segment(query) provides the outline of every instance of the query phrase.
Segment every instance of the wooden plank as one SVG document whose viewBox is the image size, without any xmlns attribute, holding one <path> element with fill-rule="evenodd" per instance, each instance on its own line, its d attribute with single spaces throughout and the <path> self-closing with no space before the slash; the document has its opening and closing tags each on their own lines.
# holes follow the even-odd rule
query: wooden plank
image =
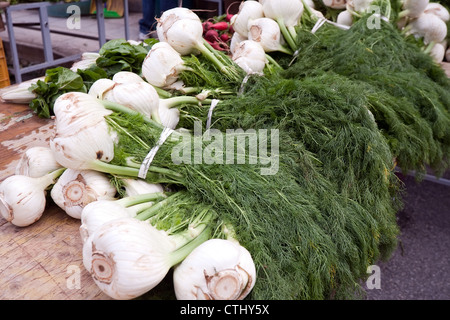
<svg viewBox="0 0 450 320">
<path fill-rule="evenodd" d="M 0 217 L 0 299 L 42 299 L 46 300 L 55 299 L 59 300 L 76 299 L 110 299 L 107 295 L 103 294 L 94 283 L 89 273 L 84 268 L 82 261 L 82 244 L 79 232 L 80 221 L 69 216 L 52 202 L 48 201 L 46 210 L 40 220 L 28 227 L 23 228 L 14 226 Z M 24 150 L 32 146 L 47 146 L 53 129 L 52 119 L 41 119 L 35 116 L 26 105 L 0 103 L 0 181 L 13 174 L 16 166 Z"/>
</svg>

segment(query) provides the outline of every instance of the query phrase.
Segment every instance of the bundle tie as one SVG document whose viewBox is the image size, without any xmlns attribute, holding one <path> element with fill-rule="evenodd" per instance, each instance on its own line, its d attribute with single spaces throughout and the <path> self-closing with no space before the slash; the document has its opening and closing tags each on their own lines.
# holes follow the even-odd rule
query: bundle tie
<svg viewBox="0 0 450 320">
<path fill-rule="evenodd" d="M 160 136 L 156 144 L 149 152 L 143 161 L 140 167 L 138 177 L 142 179 L 145 179 L 147 175 L 148 170 L 156 154 L 159 149 L 164 143 L 169 136 L 171 135 L 174 130 L 170 128 L 166 127 L 162 130 L 162 131 Z"/>
<path fill-rule="evenodd" d="M 211 102 L 210 108 L 209 108 L 207 121 L 206 126 L 206 130 L 210 130 L 209 129 L 211 125 L 212 114 L 214 109 L 219 102 L 221 100 L 215 99 L 214 98 Z"/>
</svg>

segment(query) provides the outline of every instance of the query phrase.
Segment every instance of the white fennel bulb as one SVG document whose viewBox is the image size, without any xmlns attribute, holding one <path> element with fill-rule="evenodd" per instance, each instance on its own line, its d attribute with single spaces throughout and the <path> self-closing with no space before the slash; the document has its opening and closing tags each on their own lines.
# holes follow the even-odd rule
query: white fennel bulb
<svg viewBox="0 0 450 320">
<path fill-rule="evenodd" d="M 405 16 L 413 19 L 416 18 L 420 17 L 424 12 L 429 3 L 429 0 L 404 0 L 403 2 L 402 9 L 404 10 L 399 13 L 399 18 L 405 17 Z"/>
<path fill-rule="evenodd" d="M 57 98 L 54 104 L 54 111 L 55 115 L 54 119 L 55 123 L 55 129 L 57 134 L 66 136 L 75 135 L 81 130 L 96 125 L 105 121 L 103 118 L 113 112 L 104 108 L 104 107 L 95 97 L 85 93 L 77 92 L 69 92 L 63 94 Z"/>
<path fill-rule="evenodd" d="M 234 53 L 232 57 L 233 61 L 239 66 L 248 74 L 256 73 L 260 73 L 263 71 L 266 64 L 266 54 L 262 46 L 257 42 L 250 40 L 244 40 L 237 45 Z"/>
<path fill-rule="evenodd" d="M 367 11 L 371 5 L 374 0 L 348 0 L 346 3 L 346 8 L 349 9 L 350 7 L 350 11 L 355 11 L 359 13 L 363 13 Z"/>
<path fill-rule="evenodd" d="M 353 16 L 350 11 L 346 10 L 343 10 L 338 14 L 336 22 L 339 24 L 343 25 L 350 26 L 353 24 Z"/>
<path fill-rule="evenodd" d="M 111 79 L 106 78 L 102 78 L 97 80 L 91 85 L 88 94 L 99 99 L 103 99 L 105 93 L 112 89 L 116 84 L 116 82 Z"/>
<path fill-rule="evenodd" d="M 64 167 L 79 170 L 97 169 L 93 165 L 96 161 L 109 162 L 114 158 L 114 147 L 115 145 L 113 136 L 110 134 L 108 125 L 105 123 L 101 123 L 95 126 L 87 127 L 73 135 L 68 136 L 57 134 L 50 139 L 50 147 L 55 155 L 55 159 Z"/>
<path fill-rule="evenodd" d="M 289 54 L 293 53 L 288 49 L 283 46 L 284 39 L 281 35 L 280 27 L 276 21 L 270 18 L 263 17 L 250 21 L 248 27 L 248 39 L 260 43 L 260 44 L 266 52 L 273 52 L 278 51 L 283 52 Z"/>
<path fill-rule="evenodd" d="M 40 80 L 45 82 L 45 76 L 25 81 L 17 85 L 6 88 L 2 91 L 1 98 L 4 101 L 10 103 L 26 104 L 30 103 L 33 99 L 37 97 L 37 95 L 29 90 L 31 86 L 36 83 Z"/>
<path fill-rule="evenodd" d="M 53 172 L 43 176 L 35 178 L 22 175 L 12 175 L 1 182 L 0 187 L 0 213 L 6 220 L 14 225 L 21 227 L 29 226 L 40 219 L 46 207 L 46 202 L 47 188 L 52 185 L 64 169 L 58 169 Z"/>
<path fill-rule="evenodd" d="M 186 8 L 177 7 L 164 12 L 158 20 L 157 29 L 158 38 L 162 41 L 170 44 L 176 51 L 182 55 L 186 55 L 194 53 L 198 50 L 197 46 L 202 37 L 203 31 L 202 23 L 199 17 L 192 11 Z"/>
<path fill-rule="evenodd" d="M 434 14 L 443 20 L 443 21 L 448 22 L 450 19 L 450 14 L 447 8 L 442 5 L 442 4 L 435 2 L 430 2 L 426 7 L 424 11 L 424 13 L 429 13 Z"/>
<path fill-rule="evenodd" d="M 100 54 L 95 52 L 83 52 L 81 56 L 81 60 L 75 62 L 70 68 L 71 71 L 77 72 L 77 70 L 84 70 L 94 65 L 96 65 L 96 61 L 100 56 Z"/>
<path fill-rule="evenodd" d="M 76 219 L 80 219 L 83 208 L 90 203 L 101 199 L 110 200 L 115 199 L 116 193 L 117 191 L 110 181 L 109 177 L 103 173 L 91 170 L 81 170 L 67 169 L 59 178 L 53 187 L 50 193 L 51 197 L 56 204 L 70 216 Z"/>
<path fill-rule="evenodd" d="M 328 7 L 335 9 L 342 9 L 346 8 L 346 5 L 347 1 L 345 0 L 323 0 L 323 4 Z"/>
<path fill-rule="evenodd" d="M 110 199 L 101 199 L 88 203 L 82 210 L 80 220 L 81 218 L 80 235 L 84 244 L 89 238 L 101 225 L 118 218 L 131 217 L 135 217 L 140 213 L 151 207 L 155 200 L 159 200 L 166 197 L 162 190 L 162 187 L 142 181 L 148 185 L 143 184 L 131 183 L 127 184 L 129 193 L 136 193 L 133 195 L 126 195 L 122 198 L 114 200 Z M 130 181 L 134 179 L 126 179 Z M 133 188 L 133 192 L 129 190 Z"/>
<path fill-rule="evenodd" d="M 132 82 L 136 82 L 138 83 L 144 81 L 144 79 L 142 77 L 135 73 L 130 71 L 120 71 L 116 73 L 115 73 L 112 79 L 115 83 L 124 84 L 130 83 Z"/>
<path fill-rule="evenodd" d="M 242 35 L 236 32 L 234 32 L 231 38 L 230 42 L 230 46 L 229 46 L 231 55 L 232 54 L 234 54 L 236 47 L 239 43 L 245 40 L 248 40 L 247 34 L 246 36 L 242 36 Z"/>
<path fill-rule="evenodd" d="M 138 75 L 132 72 L 126 71 L 120 71 L 113 76 L 112 80 L 108 79 L 100 79 L 94 82 L 89 91 L 88 94 L 99 99 L 117 103 L 127 107 L 154 119 L 159 122 L 159 114 L 158 110 L 159 96 L 155 88 L 149 83 L 145 81 Z"/>
<path fill-rule="evenodd" d="M 159 104 L 159 114 L 161 122 L 161 124 L 168 128 L 172 129 L 176 128 L 179 122 L 180 118 L 180 113 L 179 109 L 175 108 L 170 108 L 163 104 Z"/>
<path fill-rule="evenodd" d="M 185 69 L 184 62 L 179 53 L 166 42 L 159 42 L 154 44 L 143 61 L 142 68 L 142 74 L 146 81 L 152 85 L 161 88 L 165 88 L 171 85 L 177 81 L 181 72 Z"/>
<path fill-rule="evenodd" d="M 55 126 L 53 135 L 50 139 L 50 147 L 54 154 L 56 161 L 66 168 L 76 169 L 80 170 L 85 169 L 93 169 L 93 163 L 97 161 L 110 162 L 114 156 L 114 148 L 116 136 L 109 127 L 104 117 L 112 113 L 112 111 L 105 109 L 101 103 L 94 97 L 88 94 L 79 92 L 70 92 L 62 95 L 54 102 L 54 111 L 55 115 L 54 120 Z"/>
<path fill-rule="evenodd" d="M 124 184 L 125 192 L 127 196 L 133 196 L 145 194 L 150 193 L 162 193 L 164 190 L 162 185 L 161 184 L 151 183 L 145 180 L 129 178 L 125 178 L 121 180 Z"/>
<path fill-rule="evenodd" d="M 103 100 L 110 101 L 125 106 L 159 122 L 160 122 L 159 111 L 158 107 L 159 103 L 159 96 L 155 88 L 150 84 L 144 81 L 139 82 L 117 83 L 115 86 L 104 94 Z"/>
<path fill-rule="evenodd" d="M 291 50 L 294 52 L 299 48 L 296 42 L 297 38 L 297 35 L 295 27 L 297 26 L 302 15 L 304 10 L 304 5 L 302 0 L 265 0 L 262 4 L 263 8 L 264 16 L 271 19 L 275 20 L 278 24 L 285 41 L 287 42 Z"/>
<path fill-rule="evenodd" d="M 435 62 L 439 63 L 443 61 L 445 57 L 446 49 L 446 48 L 443 44 L 439 43 L 435 43 L 429 54 L 433 59 Z"/>
<path fill-rule="evenodd" d="M 287 27 L 292 27 L 297 25 L 301 16 L 303 12 L 304 8 L 303 4 L 301 0 L 265 0 L 262 5 L 264 14 L 264 16 L 272 19 L 280 23 L 282 23 Z"/>
<path fill-rule="evenodd" d="M 223 239 L 211 239 L 206 241 L 193 250 L 181 263 L 174 268 L 173 280 L 176 297 L 180 300 L 242 300 L 247 296 L 254 286 L 256 279 L 256 271 L 254 263 L 250 253 L 237 242 Z"/>
<path fill-rule="evenodd" d="M 141 221 L 135 218 L 119 218 L 105 223 L 96 230 L 83 245 L 83 262 L 85 267 L 91 274 L 98 287 L 106 294 L 115 299 L 133 299 L 151 290 L 162 281 L 170 269 L 181 261 L 194 249 L 189 247 L 196 242 L 180 244 L 175 241 L 163 231 L 157 229 L 147 222 Z"/>
<path fill-rule="evenodd" d="M 40 146 L 36 146 L 27 149 L 22 155 L 15 169 L 15 174 L 20 175 L 24 175 L 32 177 L 40 177 L 44 175 L 54 171 L 62 167 L 55 159 L 54 155 L 52 151 L 49 147 Z"/>
<path fill-rule="evenodd" d="M 415 37 L 422 38 L 425 44 L 435 43 L 439 43 L 443 41 L 447 35 L 447 26 L 445 22 L 441 19 L 435 15 L 430 13 L 424 13 L 419 17 L 411 21 L 408 26 L 410 28 L 409 33 L 413 34 Z"/>
<path fill-rule="evenodd" d="M 253 20 L 264 17 L 263 7 L 261 3 L 257 1 L 242 1 L 239 7 L 238 12 L 234 15 L 232 20 L 229 22 L 232 26 L 234 31 L 243 37 L 247 38 L 248 28 L 248 23 Z"/>
<path fill-rule="evenodd" d="M 120 218 L 125 218 L 129 217 L 131 218 L 135 216 L 135 211 L 129 210 L 118 202 L 109 200 L 98 200 L 88 204 L 83 208 L 80 219 L 81 223 L 79 230 L 80 234 L 83 244 L 86 243 L 91 235 L 101 226 L 107 222 Z"/>
</svg>

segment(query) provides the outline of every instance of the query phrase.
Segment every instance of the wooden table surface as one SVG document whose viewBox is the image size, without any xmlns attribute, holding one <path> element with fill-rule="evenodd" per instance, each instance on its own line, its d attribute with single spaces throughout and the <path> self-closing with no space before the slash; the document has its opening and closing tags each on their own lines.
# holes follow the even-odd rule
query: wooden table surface
<svg viewBox="0 0 450 320">
<path fill-rule="evenodd" d="M 16 227 L 0 216 L 0 299 L 5 300 L 75 300 L 111 299 L 98 289 L 88 272 L 84 268 L 82 261 L 82 245 L 79 233 L 80 221 L 69 216 L 50 200 L 41 219 L 29 227 Z M 32 146 L 47 146 L 53 127 L 52 119 L 38 119 L 26 105 L 0 103 L 0 181 L 13 174 L 16 166 L 24 150 Z"/>
</svg>

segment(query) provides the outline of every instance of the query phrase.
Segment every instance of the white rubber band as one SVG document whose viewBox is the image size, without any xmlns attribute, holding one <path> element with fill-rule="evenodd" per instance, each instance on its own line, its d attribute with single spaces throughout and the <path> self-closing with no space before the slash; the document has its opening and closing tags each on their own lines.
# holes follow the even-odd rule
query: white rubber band
<svg viewBox="0 0 450 320">
<path fill-rule="evenodd" d="M 319 18 L 318 20 L 310 32 L 314 34 L 327 20 L 328 19 L 323 18 Z"/>
<path fill-rule="evenodd" d="M 159 149 L 170 135 L 171 135 L 174 130 L 170 128 L 166 127 L 165 127 L 161 133 L 161 134 L 157 143 L 149 152 L 143 161 L 140 167 L 138 177 L 142 179 L 145 179 L 147 175 L 148 170 L 156 154 Z"/>
<path fill-rule="evenodd" d="M 220 101 L 221 100 L 215 99 L 214 98 L 211 102 L 210 108 L 209 109 L 207 121 L 206 126 L 206 130 L 210 129 L 212 117 L 212 113 L 214 109 Z"/>
</svg>

